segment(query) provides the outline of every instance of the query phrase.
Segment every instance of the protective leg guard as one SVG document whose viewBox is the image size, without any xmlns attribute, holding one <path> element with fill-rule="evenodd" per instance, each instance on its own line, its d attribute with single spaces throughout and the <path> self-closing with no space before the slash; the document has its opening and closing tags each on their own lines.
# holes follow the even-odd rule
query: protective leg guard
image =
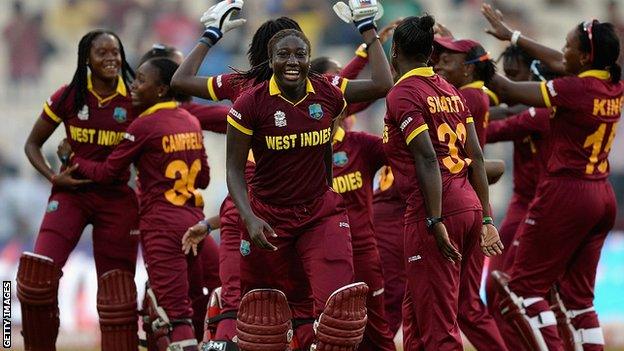
<svg viewBox="0 0 624 351">
<path fill-rule="evenodd" d="M 222 306 L 221 299 L 221 287 L 216 287 L 211 293 L 206 312 L 204 327 L 203 342 L 207 342 L 214 339 L 218 328 L 219 322 L 225 319 L 236 319 L 237 311 L 232 311 L 221 313 Z"/>
<path fill-rule="evenodd" d="M 366 306 L 366 299 L 368 291 L 368 287 L 365 283 L 359 282 L 342 287 L 337 290 L 329 297 L 324 310 L 315 323 L 316 341 L 311 347 L 311 350 L 322 351 L 351 351 L 356 350 L 363 338 L 365 328 L 367 323 Z"/>
<path fill-rule="evenodd" d="M 283 351 L 288 349 L 293 336 L 292 321 L 291 322 L 292 315 L 286 297 L 283 292 L 273 289 L 257 289 L 250 291 L 242 297 L 237 316 L 237 342 L 240 349 L 244 351 Z"/>
<path fill-rule="evenodd" d="M 169 336 L 171 329 L 171 322 L 168 317 L 163 308 L 159 306 L 153 291 L 150 287 L 148 282 L 146 282 L 145 296 L 142 305 L 143 329 L 146 335 L 146 342 L 148 351 L 165 351 L 171 342 Z"/>
<path fill-rule="evenodd" d="M 493 271 L 492 276 L 499 289 L 500 297 L 500 301 L 499 305 L 503 318 L 516 329 L 525 344 L 530 350 L 539 351 L 548 351 L 547 344 L 540 330 L 542 328 L 556 325 L 556 321 L 554 313 L 551 310 L 542 312 L 533 317 L 529 317 L 526 312 L 527 308 L 534 304 L 542 301 L 543 299 L 538 297 L 532 298 L 523 298 L 518 296 L 508 288 L 509 277 L 506 273 L 499 271 Z"/>
<path fill-rule="evenodd" d="M 212 340 L 201 344 L 200 349 L 202 351 L 238 351 L 240 350 L 238 346 L 235 342 L 231 341 L 222 341 Z"/>
<path fill-rule="evenodd" d="M 17 296 L 21 304 L 22 320 L 22 332 L 24 339 L 24 346 L 26 351 L 54 351 L 59 327 L 59 314 L 57 297 L 59 280 L 62 274 L 61 270 L 54 264 L 52 258 L 28 252 L 24 252 L 20 259 L 17 277 Z"/>
<path fill-rule="evenodd" d="M 115 269 L 107 272 L 100 277 L 98 283 L 97 304 L 101 333 L 101 347 L 102 351 L 136 351 L 138 347 L 137 304 L 137 293 L 133 274 L 119 269 Z"/>
<path fill-rule="evenodd" d="M 170 343 L 166 350 L 167 351 L 197 351 L 198 349 L 197 339 L 188 339 L 187 340 L 183 340 Z"/>
<path fill-rule="evenodd" d="M 557 320 L 557 326 L 559 334 L 564 344 L 565 351 L 580 351 L 592 349 L 601 349 L 604 344 L 604 338 L 602 330 L 598 323 L 597 317 L 595 317 L 595 310 L 593 306 L 579 310 L 568 310 L 564 304 L 556 286 L 551 289 L 551 308 L 554 312 Z"/>
</svg>

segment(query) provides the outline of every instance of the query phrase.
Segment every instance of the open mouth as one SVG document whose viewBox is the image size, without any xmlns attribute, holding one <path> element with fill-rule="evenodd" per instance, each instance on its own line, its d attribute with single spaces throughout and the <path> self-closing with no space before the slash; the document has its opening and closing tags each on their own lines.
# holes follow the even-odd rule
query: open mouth
<svg viewBox="0 0 624 351">
<path fill-rule="evenodd" d="M 300 71 L 297 69 L 286 69 L 284 73 L 284 77 L 286 80 L 295 81 L 299 80 L 300 76 Z"/>
<path fill-rule="evenodd" d="M 113 63 L 107 63 L 109 64 L 105 64 L 103 68 L 108 73 L 118 74 L 116 73 L 119 71 L 119 67 L 117 64 Z"/>
</svg>

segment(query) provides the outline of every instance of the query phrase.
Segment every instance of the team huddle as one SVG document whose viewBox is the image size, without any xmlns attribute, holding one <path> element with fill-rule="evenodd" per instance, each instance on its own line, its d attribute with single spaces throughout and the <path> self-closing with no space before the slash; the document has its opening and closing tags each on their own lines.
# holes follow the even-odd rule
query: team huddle
<svg viewBox="0 0 624 351">
<path fill-rule="evenodd" d="M 267 21 L 257 29 L 247 52 L 251 69 L 209 77 L 198 76 L 199 67 L 225 33 L 243 25 L 243 0 L 222 0 L 200 18 L 206 30 L 187 58 L 175 48 L 157 45 L 144 55 L 135 71 L 128 63 L 121 40 L 111 31 L 90 31 L 79 42 L 78 66 L 71 82 L 57 90 L 47 101 L 26 142 L 25 152 L 33 166 L 53 183 L 49 203 L 33 251 L 23 253 L 18 269 L 17 292 L 22 311 L 22 331 L 26 351 L 54 350 L 59 328 L 58 287 L 64 265 L 87 224 L 93 224 L 93 243 L 98 282 L 97 302 L 103 350 L 135 351 L 141 345 L 152 351 L 179 350 L 316 351 L 395 350 L 394 335 L 402 328 L 404 350 L 462 350 L 462 332 L 477 350 L 604 350 L 604 337 L 593 305 L 596 270 L 604 241 L 615 222 L 616 202 L 608 177 L 608 157 L 621 113 L 624 91 L 618 64 L 619 40 L 612 24 L 590 19 L 569 30 L 562 51 L 547 48 L 507 26 L 501 13 L 488 5 L 481 6 L 492 36 L 511 43 L 501 56 L 505 77 L 496 71 L 496 63 L 479 42 L 458 38 L 428 15 L 406 17 L 377 32 L 376 22 L 383 12 L 376 0 L 352 0 L 334 4 L 335 14 L 358 29 L 363 41 L 346 67 L 329 57 L 311 58 L 311 44 L 297 22 L 285 16 Z M 226 133 L 226 174 L 228 191 L 218 215 L 205 219 L 201 192 L 211 181 L 202 131 Z M 482 150 L 486 143 L 514 141 L 514 194 L 499 231 L 494 227 L 488 186 L 502 177 L 503 161 L 485 159 Z M 384 97 L 386 108 L 382 137 L 352 130 L 354 115 Z M 61 123 L 68 137 L 57 149 L 64 166 L 58 174 L 47 165 L 40 148 Z M 150 278 L 139 309 L 134 276 L 139 244 Z M 195 104 L 191 96 L 233 102 L 233 106 Z M 479 294 L 485 259 L 489 260 L 486 284 L 487 305 Z M 381 44 L 391 38 L 390 63 Z M 219 245 L 208 233 L 220 228 Z M 136 170 L 136 180 L 130 188 L 131 164 Z M 358 77 L 368 65 L 371 77 Z M 139 314 L 145 338 L 139 338 Z"/>
</svg>

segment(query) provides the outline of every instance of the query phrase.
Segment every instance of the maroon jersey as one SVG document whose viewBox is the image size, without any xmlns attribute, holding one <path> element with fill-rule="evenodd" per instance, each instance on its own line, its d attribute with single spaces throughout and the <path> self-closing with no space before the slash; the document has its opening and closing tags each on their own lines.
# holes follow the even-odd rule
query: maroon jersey
<svg viewBox="0 0 624 351">
<path fill-rule="evenodd" d="M 401 203 L 403 208 L 405 207 L 405 202 L 394 183 L 394 176 L 392 172 L 391 167 L 387 166 L 383 166 L 380 171 L 380 176 L 377 189 L 374 191 L 373 198 L 373 203 L 377 204 L 378 203 L 388 202 L 397 203 Z"/>
<path fill-rule="evenodd" d="M 346 132 L 340 127 L 335 131 L 333 146 L 333 189 L 342 195 L 347 209 L 351 231 L 355 233 L 368 232 L 373 233 L 372 214 L 373 181 L 376 171 L 386 163 L 386 159 L 383 149 L 381 138 L 362 132 Z"/>
<path fill-rule="evenodd" d="M 398 190 L 406 196 L 408 205 L 420 215 L 425 216 L 424 201 L 418 182 L 412 153 L 408 150 L 408 144 L 422 132 L 428 131 L 439 162 L 443 188 L 443 215 L 449 215 L 470 209 L 480 209 L 480 204 L 472 188 L 467 180 L 467 170 L 471 161 L 467 156 L 464 146 L 467 137 L 466 124 L 474 122 L 464 100 L 457 89 L 433 72 L 432 67 L 421 67 L 410 71 L 403 76 L 389 92 L 386 99 L 387 111 L 384 122 L 384 149 L 389 161 Z"/>
<path fill-rule="evenodd" d="M 514 145 L 513 162 L 513 178 L 514 192 L 525 199 L 530 200 L 534 197 L 539 179 L 545 170 L 548 149 L 546 140 L 550 127 L 549 121 L 552 114 L 551 110 L 544 108 L 536 108 L 532 107 L 516 115 L 500 120 L 492 121 L 489 125 L 487 131 L 487 143 L 493 143 L 503 141 L 513 141 Z"/>
<path fill-rule="evenodd" d="M 85 105 L 79 108 L 78 113 L 74 112 L 74 104 L 75 90 L 70 91 L 66 98 L 61 102 L 61 98 L 69 86 L 64 86 L 57 90 L 45 103 L 41 118 L 57 126 L 60 122 L 64 124 L 68 141 L 75 155 L 85 159 L 96 161 L 103 161 L 121 141 L 126 130 L 137 114 L 133 111 L 131 99 L 122 80 L 119 76 L 116 91 L 113 95 L 104 98 L 100 97 L 93 89 L 90 74 L 87 83 L 88 92 Z M 129 172 L 127 169 L 119 175 L 118 184 L 126 184 L 129 178 Z"/>
<path fill-rule="evenodd" d="M 482 149 L 485 145 L 486 141 L 486 131 L 489 120 L 489 115 L 490 97 L 486 93 L 484 83 L 483 81 L 476 81 L 463 86 L 458 89 L 465 100 L 468 108 L 474 118 L 475 128 L 479 139 L 479 143 Z"/>
<path fill-rule="evenodd" d="M 231 126 L 252 137 L 251 145 L 256 163 L 256 171 L 249 185 L 252 193 L 265 202 L 280 205 L 289 205 L 307 202 L 323 194 L 328 188 L 324 158 L 331 139 L 331 129 L 335 118 L 341 114 L 346 104 L 341 91 L 329 83 L 325 78 L 311 76 L 306 85 L 306 96 L 298 102 L 293 103 L 284 98 L 274 78 L 242 93 L 229 113 L 227 119 Z"/>
<path fill-rule="evenodd" d="M 190 102 L 179 105 L 199 120 L 202 130 L 210 131 L 216 133 L 225 134 L 227 129 L 226 115 L 230 108 L 230 107 L 223 105 L 208 105 Z"/>
<path fill-rule="evenodd" d="M 209 169 L 203 143 L 202 132 L 198 120 L 185 110 L 177 107 L 177 103 L 171 101 L 157 104 L 146 110 L 129 126 L 122 142 L 104 162 L 97 162 L 75 157 L 73 163 L 78 164 L 80 173 L 97 182 L 108 182 L 129 167 L 132 162 L 136 165 L 141 186 L 140 203 L 140 230 L 184 230 L 203 218 L 203 200 L 198 188 L 205 188 L 209 181 Z"/>
<path fill-rule="evenodd" d="M 541 88 L 544 101 L 547 107 L 556 106 L 556 112 L 551 124 L 549 139 L 549 144 L 551 151 L 547 167 L 548 175 L 569 177 L 594 180 L 607 178 L 609 171 L 608 157 L 615 135 L 617 122 L 620 118 L 623 99 L 624 82 L 612 83 L 608 72 L 603 70 L 588 70 L 574 77 L 567 77 L 559 78 L 542 83 Z"/>
</svg>

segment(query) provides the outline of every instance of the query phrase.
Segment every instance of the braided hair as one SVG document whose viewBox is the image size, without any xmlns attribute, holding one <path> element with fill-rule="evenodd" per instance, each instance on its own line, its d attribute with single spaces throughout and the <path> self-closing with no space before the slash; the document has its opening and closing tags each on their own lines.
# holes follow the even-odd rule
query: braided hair
<svg viewBox="0 0 624 351">
<path fill-rule="evenodd" d="M 408 17 L 401 21 L 395 30 L 393 36 L 393 41 L 397 49 L 400 49 L 401 53 L 410 58 L 416 59 L 422 62 L 427 62 L 431 55 L 433 49 L 434 37 L 434 32 L 433 28 L 435 21 L 431 15 L 426 14 L 420 17 L 414 16 Z"/>
<path fill-rule="evenodd" d="M 242 80 L 253 80 L 254 85 L 270 79 L 273 72 L 268 64 L 269 58 L 267 48 L 272 37 L 277 33 L 285 29 L 291 29 L 301 31 L 299 24 L 293 19 L 286 17 L 281 17 L 274 20 L 267 21 L 261 25 L 255 33 L 247 53 L 248 58 L 251 68 L 247 71 L 238 71 L 241 75 Z"/>
<path fill-rule="evenodd" d="M 618 36 L 613 25 L 607 22 L 603 23 L 593 20 L 591 25 L 592 36 L 593 40 L 590 41 L 589 34 L 585 29 L 585 23 L 581 23 L 576 27 L 579 34 L 580 48 L 581 52 L 589 53 L 593 51 L 593 59 L 590 66 L 595 69 L 607 70 L 610 74 L 612 83 L 616 83 L 620 81 L 622 72 L 621 68 L 617 62 L 620 51 L 620 44 Z"/>
<path fill-rule="evenodd" d="M 508 62 L 512 60 L 517 60 L 521 63 L 528 67 L 530 66 L 534 59 L 528 53 L 518 46 L 513 44 L 506 47 L 497 60 L 498 63 L 502 59 L 504 64 L 504 62 Z"/>
<path fill-rule="evenodd" d="M 474 73 L 477 80 L 482 80 L 486 85 L 490 82 L 496 72 L 496 68 L 495 64 L 492 59 L 490 59 L 488 54 L 485 50 L 481 45 L 477 45 L 471 49 L 466 55 L 466 57 L 479 57 L 484 55 L 488 55 L 486 60 L 480 60 L 476 62 L 472 63 L 475 67 Z"/>
<path fill-rule="evenodd" d="M 122 59 L 121 76 L 127 88 L 129 87 L 130 83 L 134 78 L 134 72 L 127 61 L 123 45 L 120 39 L 114 32 L 106 30 L 93 30 L 82 37 L 78 46 L 78 54 L 77 67 L 72 80 L 59 101 L 63 102 L 68 96 L 71 91 L 75 91 L 74 99 L 72 108 L 74 113 L 78 112 L 86 102 L 87 94 L 88 60 L 93 41 L 101 35 L 110 35 L 114 37 L 119 44 L 121 59 Z"/>
</svg>

